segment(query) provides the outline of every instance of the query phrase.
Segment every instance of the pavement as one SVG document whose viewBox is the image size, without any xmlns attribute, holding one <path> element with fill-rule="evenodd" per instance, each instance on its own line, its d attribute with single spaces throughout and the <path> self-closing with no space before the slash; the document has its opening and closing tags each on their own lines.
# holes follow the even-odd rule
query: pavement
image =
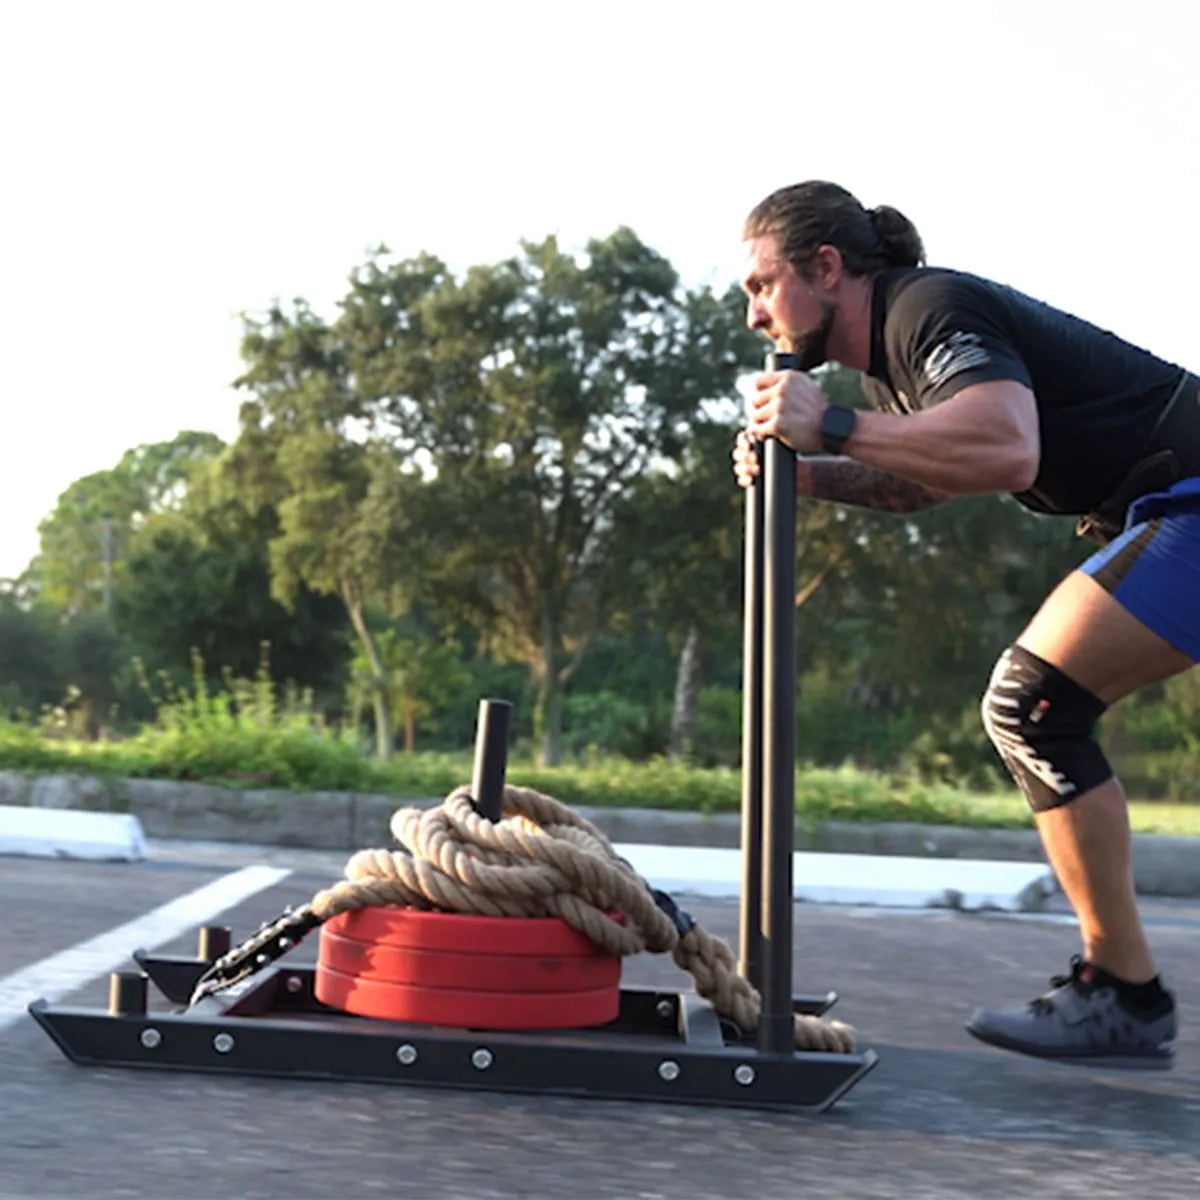
<svg viewBox="0 0 1200 1200">
<path fill-rule="evenodd" d="M 195 952 L 195 926 L 214 919 L 233 926 L 236 938 L 341 876 L 341 852 L 151 840 L 143 860 L 122 864 L 0 856 L 0 906 L 12 916 L 0 929 L 0 1196 L 5 1200 L 58 1200 L 65 1197 L 278 1200 L 356 1196 L 489 1198 L 578 1196 L 583 1200 L 701 1200 L 738 1195 L 784 1200 L 804 1196 L 1016 1199 L 1023 1196 L 1196 1198 L 1200 1180 L 1200 904 L 1147 900 L 1144 910 L 1155 950 L 1182 1003 L 1179 1062 L 1171 1073 L 1121 1073 L 1039 1063 L 982 1046 L 966 1036 L 962 1025 L 976 1003 L 1024 1002 L 1078 949 L 1073 919 L 1053 897 L 1042 912 L 1020 914 L 798 904 L 795 913 L 794 980 L 797 991 L 840 993 L 833 1015 L 857 1027 L 860 1045 L 879 1054 L 879 1065 L 829 1112 L 804 1116 L 395 1087 L 83 1068 L 71 1065 L 21 1008 L 30 982 L 72 1004 L 104 1008 L 121 938 L 183 955 Z M 641 955 L 624 964 L 627 984 L 687 988 L 687 978 L 662 956 Z M 738 910 L 733 902 L 679 896 L 708 930 L 735 943 Z M 295 962 L 313 960 L 312 939 L 293 952 Z"/>
</svg>

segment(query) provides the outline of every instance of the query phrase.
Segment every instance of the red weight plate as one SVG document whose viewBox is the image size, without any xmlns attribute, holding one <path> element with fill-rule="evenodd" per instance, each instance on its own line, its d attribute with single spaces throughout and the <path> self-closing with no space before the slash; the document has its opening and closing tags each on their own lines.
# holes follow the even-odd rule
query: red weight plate
<svg viewBox="0 0 1200 1200">
<path fill-rule="evenodd" d="M 607 956 L 607 952 L 559 918 L 490 917 L 467 914 L 422 911 L 389 906 L 372 906 L 343 913 L 327 921 L 324 927 L 338 934 L 364 943 L 397 945 L 417 949 L 476 954 L 534 955 Z"/>
<path fill-rule="evenodd" d="M 584 992 L 553 994 L 459 991 L 371 981 L 338 972 L 319 964 L 315 973 L 314 994 L 320 1002 L 341 1011 L 375 1019 L 466 1029 L 518 1030 L 582 1028 L 605 1024 L 617 1018 L 621 990 L 617 987 Z"/>
<path fill-rule="evenodd" d="M 620 956 L 588 954 L 561 955 L 549 954 L 540 955 L 476 954 L 418 949 L 387 943 L 367 943 L 332 932 L 327 926 L 320 931 L 319 964 L 340 973 L 373 982 L 419 985 L 428 988 L 444 988 L 477 991 L 548 993 L 591 991 L 619 985 L 621 974 Z"/>
</svg>

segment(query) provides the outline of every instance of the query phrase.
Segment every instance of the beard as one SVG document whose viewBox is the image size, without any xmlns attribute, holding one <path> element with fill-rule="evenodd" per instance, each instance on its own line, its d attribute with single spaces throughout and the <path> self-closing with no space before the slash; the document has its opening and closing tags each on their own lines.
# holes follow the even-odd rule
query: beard
<svg viewBox="0 0 1200 1200">
<path fill-rule="evenodd" d="M 828 362 L 828 345 L 835 318 L 836 308 L 832 303 L 827 302 L 822 305 L 821 316 L 817 324 L 807 332 L 799 333 L 789 331 L 786 338 L 797 358 L 797 369 L 806 373 Z"/>
</svg>

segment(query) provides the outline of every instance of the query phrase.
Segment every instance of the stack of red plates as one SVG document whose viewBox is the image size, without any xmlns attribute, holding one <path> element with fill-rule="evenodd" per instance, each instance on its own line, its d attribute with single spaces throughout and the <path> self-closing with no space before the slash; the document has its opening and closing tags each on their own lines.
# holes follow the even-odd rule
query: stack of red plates
<svg viewBox="0 0 1200 1200">
<path fill-rule="evenodd" d="M 318 1001 L 342 1011 L 373 1018 L 467 1029 L 515 1030 L 589 1027 L 608 1023 L 618 1015 L 622 958 L 610 954 L 558 918 L 489 917 L 371 906 L 330 918 L 322 927 L 314 991 Z"/>
</svg>

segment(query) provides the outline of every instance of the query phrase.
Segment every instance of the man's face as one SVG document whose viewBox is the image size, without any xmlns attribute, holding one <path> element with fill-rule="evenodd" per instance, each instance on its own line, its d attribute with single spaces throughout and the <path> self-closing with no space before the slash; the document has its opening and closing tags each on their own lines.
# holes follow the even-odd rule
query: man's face
<svg viewBox="0 0 1200 1200">
<path fill-rule="evenodd" d="M 780 351 L 789 351 L 797 355 L 799 370 L 810 371 L 826 362 L 828 343 L 837 309 L 831 300 L 817 297 L 815 287 L 798 274 L 793 266 L 779 258 L 775 238 L 761 235 L 745 242 L 747 257 L 743 286 L 748 298 L 747 323 L 750 328 L 764 333 Z"/>
</svg>

